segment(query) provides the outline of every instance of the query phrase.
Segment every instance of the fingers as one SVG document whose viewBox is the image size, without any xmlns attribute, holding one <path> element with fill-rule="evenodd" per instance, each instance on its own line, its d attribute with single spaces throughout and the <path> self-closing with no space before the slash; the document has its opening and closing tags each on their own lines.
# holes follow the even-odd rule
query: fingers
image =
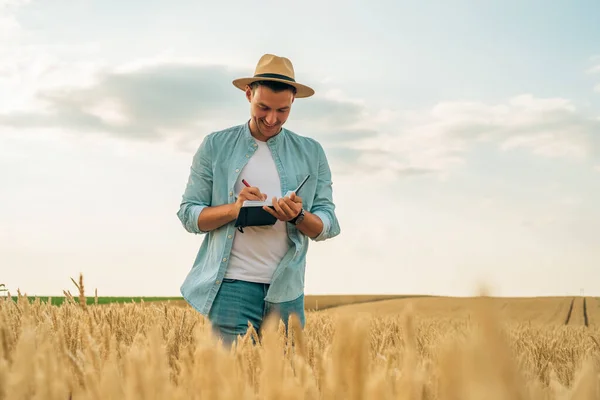
<svg viewBox="0 0 600 400">
<path fill-rule="evenodd" d="M 273 196 L 272 202 L 274 210 L 274 214 L 271 209 L 269 212 L 280 220 L 284 221 L 288 221 L 294 218 L 299 213 L 302 206 L 301 203 L 294 202 L 290 198 L 286 197 L 279 199 Z"/>
<path fill-rule="evenodd" d="M 272 198 L 272 208 L 269 206 L 263 206 L 263 209 L 281 221 L 289 221 L 297 216 L 302 208 L 302 198 L 293 193 L 289 197 L 285 197 L 278 199 L 275 197 Z M 249 196 L 257 196 L 256 191 L 251 189 L 257 189 L 255 188 L 246 188 Z M 262 199 L 266 199 L 266 195 L 258 192 Z"/>
<path fill-rule="evenodd" d="M 239 197 L 243 198 L 245 200 L 253 200 L 262 201 L 266 200 L 267 196 L 266 194 L 261 193 L 259 189 L 256 187 L 244 187 L 240 192 Z"/>
<path fill-rule="evenodd" d="M 279 200 L 282 201 L 291 209 L 293 214 L 292 217 L 294 217 L 299 213 L 303 206 L 302 199 L 300 196 L 296 196 L 294 192 L 290 197 L 285 197 Z"/>
<path fill-rule="evenodd" d="M 276 197 L 273 197 L 272 200 L 273 208 L 274 206 L 275 210 L 282 218 L 277 217 L 280 219 L 282 219 L 283 218 L 285 214 L 282 209 Z"/>
<path fill-rule="evenodd" d="M 299 195 L 298 197 L 295 192 L 292 192 L 292 193 L 289 198 L 291 200 L 295 203 L 302 204 L 302 199 Z"/>
<path fill-rule="evenodd" d="M 250 198 L 251 195 L 252 199 L 261 200 L 263 199 L 263 196 L 259 189 L 256 187 L 248 187 L 244 189 Z"/>
<path fill-rule="evenodd" d="M 245 201 L 245 200 L 258 201 L 263 200 L 263 198 L 262 198 L 250 193 L 242 194 L 240 192 L 240 198 Z"/>
<path fill-rule="evenodd" d="M 297 213 L 295 210 L 296 205 L 292 201 L 287 198 L 283 198 L 278 201 L 280 207 L 285 215 L 290 219 L 294 217 Z"/>
</svg>

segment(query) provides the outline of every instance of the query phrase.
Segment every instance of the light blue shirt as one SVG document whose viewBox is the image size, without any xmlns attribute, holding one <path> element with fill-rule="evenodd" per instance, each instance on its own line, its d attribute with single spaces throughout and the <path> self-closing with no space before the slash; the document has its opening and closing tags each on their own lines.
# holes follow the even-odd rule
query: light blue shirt
<svg viewBox="0 0 600 400">
<path fill-rule="evenodd" d="M 247 123 L 209 134 L 203 140 L 193 158 L 189 177 L 177 215 L 186 230 L 191 233 L 205 235 L 193 264 L 180 289 L 182 295 L 186 301 L 203 315 L 208 315 L 227 268 L 234 236 L 239 233 L 232 222 L 212 231 L 206 232 L 200 230 L 197 223 L 199 214 L 205 207 L 233 203 L 237 200 L 234 186 L 240 173 L 258 146 Z M 314 139 L 302 136 L 283 128 L 279 134 L 267 141 L 280 177 L 282 196 L 295 188 L 309 174 L 311 175 L 298 194 L 302 198 L 304 209 L 318 216 L 323 221 L 323 229 L 319 235 L 311 240 L 321 241 L 337 236 L 340 230 L 332 195 L 332 180 L 330 168 L 323 147 Z M 276 268 L 265 301 L 276 303 L 294 300 L 304 294 L 304 285 L 306 258 L 310 238 L 297 229 L 293 224 L 286 223 L 288 236 L 293 244 Z"/>
</svg>

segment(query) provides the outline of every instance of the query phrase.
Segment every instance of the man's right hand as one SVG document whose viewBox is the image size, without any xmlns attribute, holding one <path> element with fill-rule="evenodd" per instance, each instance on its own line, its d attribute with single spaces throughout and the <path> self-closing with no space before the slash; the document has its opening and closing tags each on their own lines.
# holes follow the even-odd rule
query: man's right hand
<svg viewBox="0 0 600 400">
<path fill-rule="evenodd" d="M 219 228 L 228 223 L 236 219 L 245 200 L 256 200 L 263 201 L 267 198 L 267 194 L 262 194 L 257 187 L 244 187 L 241 191 L 235 203 L 230 203 L 217 206 L 205 207 L 198 217 L 198 228 L 204 231 L 210 231 Z"/>
<path fill-rule="evenodd" d="M 267 196 L 266 194 L 261 193 L 259 188 L 255 187 L 244 187 L 240 192 L 237 199 L 235 203 L 236 210 L 239 212 L 243 204 L 243 202 L 248 200 L 253 201 L 262 201 L 266 200 Z"/>
</svg>

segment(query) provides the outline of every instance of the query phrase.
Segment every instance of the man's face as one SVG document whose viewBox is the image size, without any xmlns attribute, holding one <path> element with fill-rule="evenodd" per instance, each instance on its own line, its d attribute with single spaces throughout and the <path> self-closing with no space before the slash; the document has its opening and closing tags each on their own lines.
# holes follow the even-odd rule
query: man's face
<svg viewBox="0 0 600 400">
<path fill-rule="evenodd" d="M 266 87 L 258 85 L 253 94 L 251 89 L 247 87 L 246 94 L 251 106 L 251 114 L 252 124 L 258 132 L 259 139 L 265 140 L 278 134 L 281 128 L 288 118 L 294 98 L 293 93 L 288 90 L 282 91 L 277 93 Z"/>
</svg>

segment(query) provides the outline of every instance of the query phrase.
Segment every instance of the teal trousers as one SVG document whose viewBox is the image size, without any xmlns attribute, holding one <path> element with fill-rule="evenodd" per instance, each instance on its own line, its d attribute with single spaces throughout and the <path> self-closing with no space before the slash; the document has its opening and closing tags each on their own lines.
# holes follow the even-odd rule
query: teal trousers
<svg viewBox="0 0 600 400">
<path fill-rule="evenodd" d="M 248 322 L 250 322 L 256 331 L 260 332 L 263 322 L 267 316 L 273 313 L 284 322 L 287 332 L 289 316 L 294 313 L 298 316 L 302 329 L 305 325 L 304 294 L 290 302 L 278 303 L 272 303 L 264 301 L 269 287 L 268 284 L 250 282 L 232 279 L 224 279 L 216 296 L 209 314 L 209 319 L 215 334 L 222 339 L 224 344 L 229 346 L 237 339 L 238 335 L 244 336 L 248 329 Z"/>
</svg>

